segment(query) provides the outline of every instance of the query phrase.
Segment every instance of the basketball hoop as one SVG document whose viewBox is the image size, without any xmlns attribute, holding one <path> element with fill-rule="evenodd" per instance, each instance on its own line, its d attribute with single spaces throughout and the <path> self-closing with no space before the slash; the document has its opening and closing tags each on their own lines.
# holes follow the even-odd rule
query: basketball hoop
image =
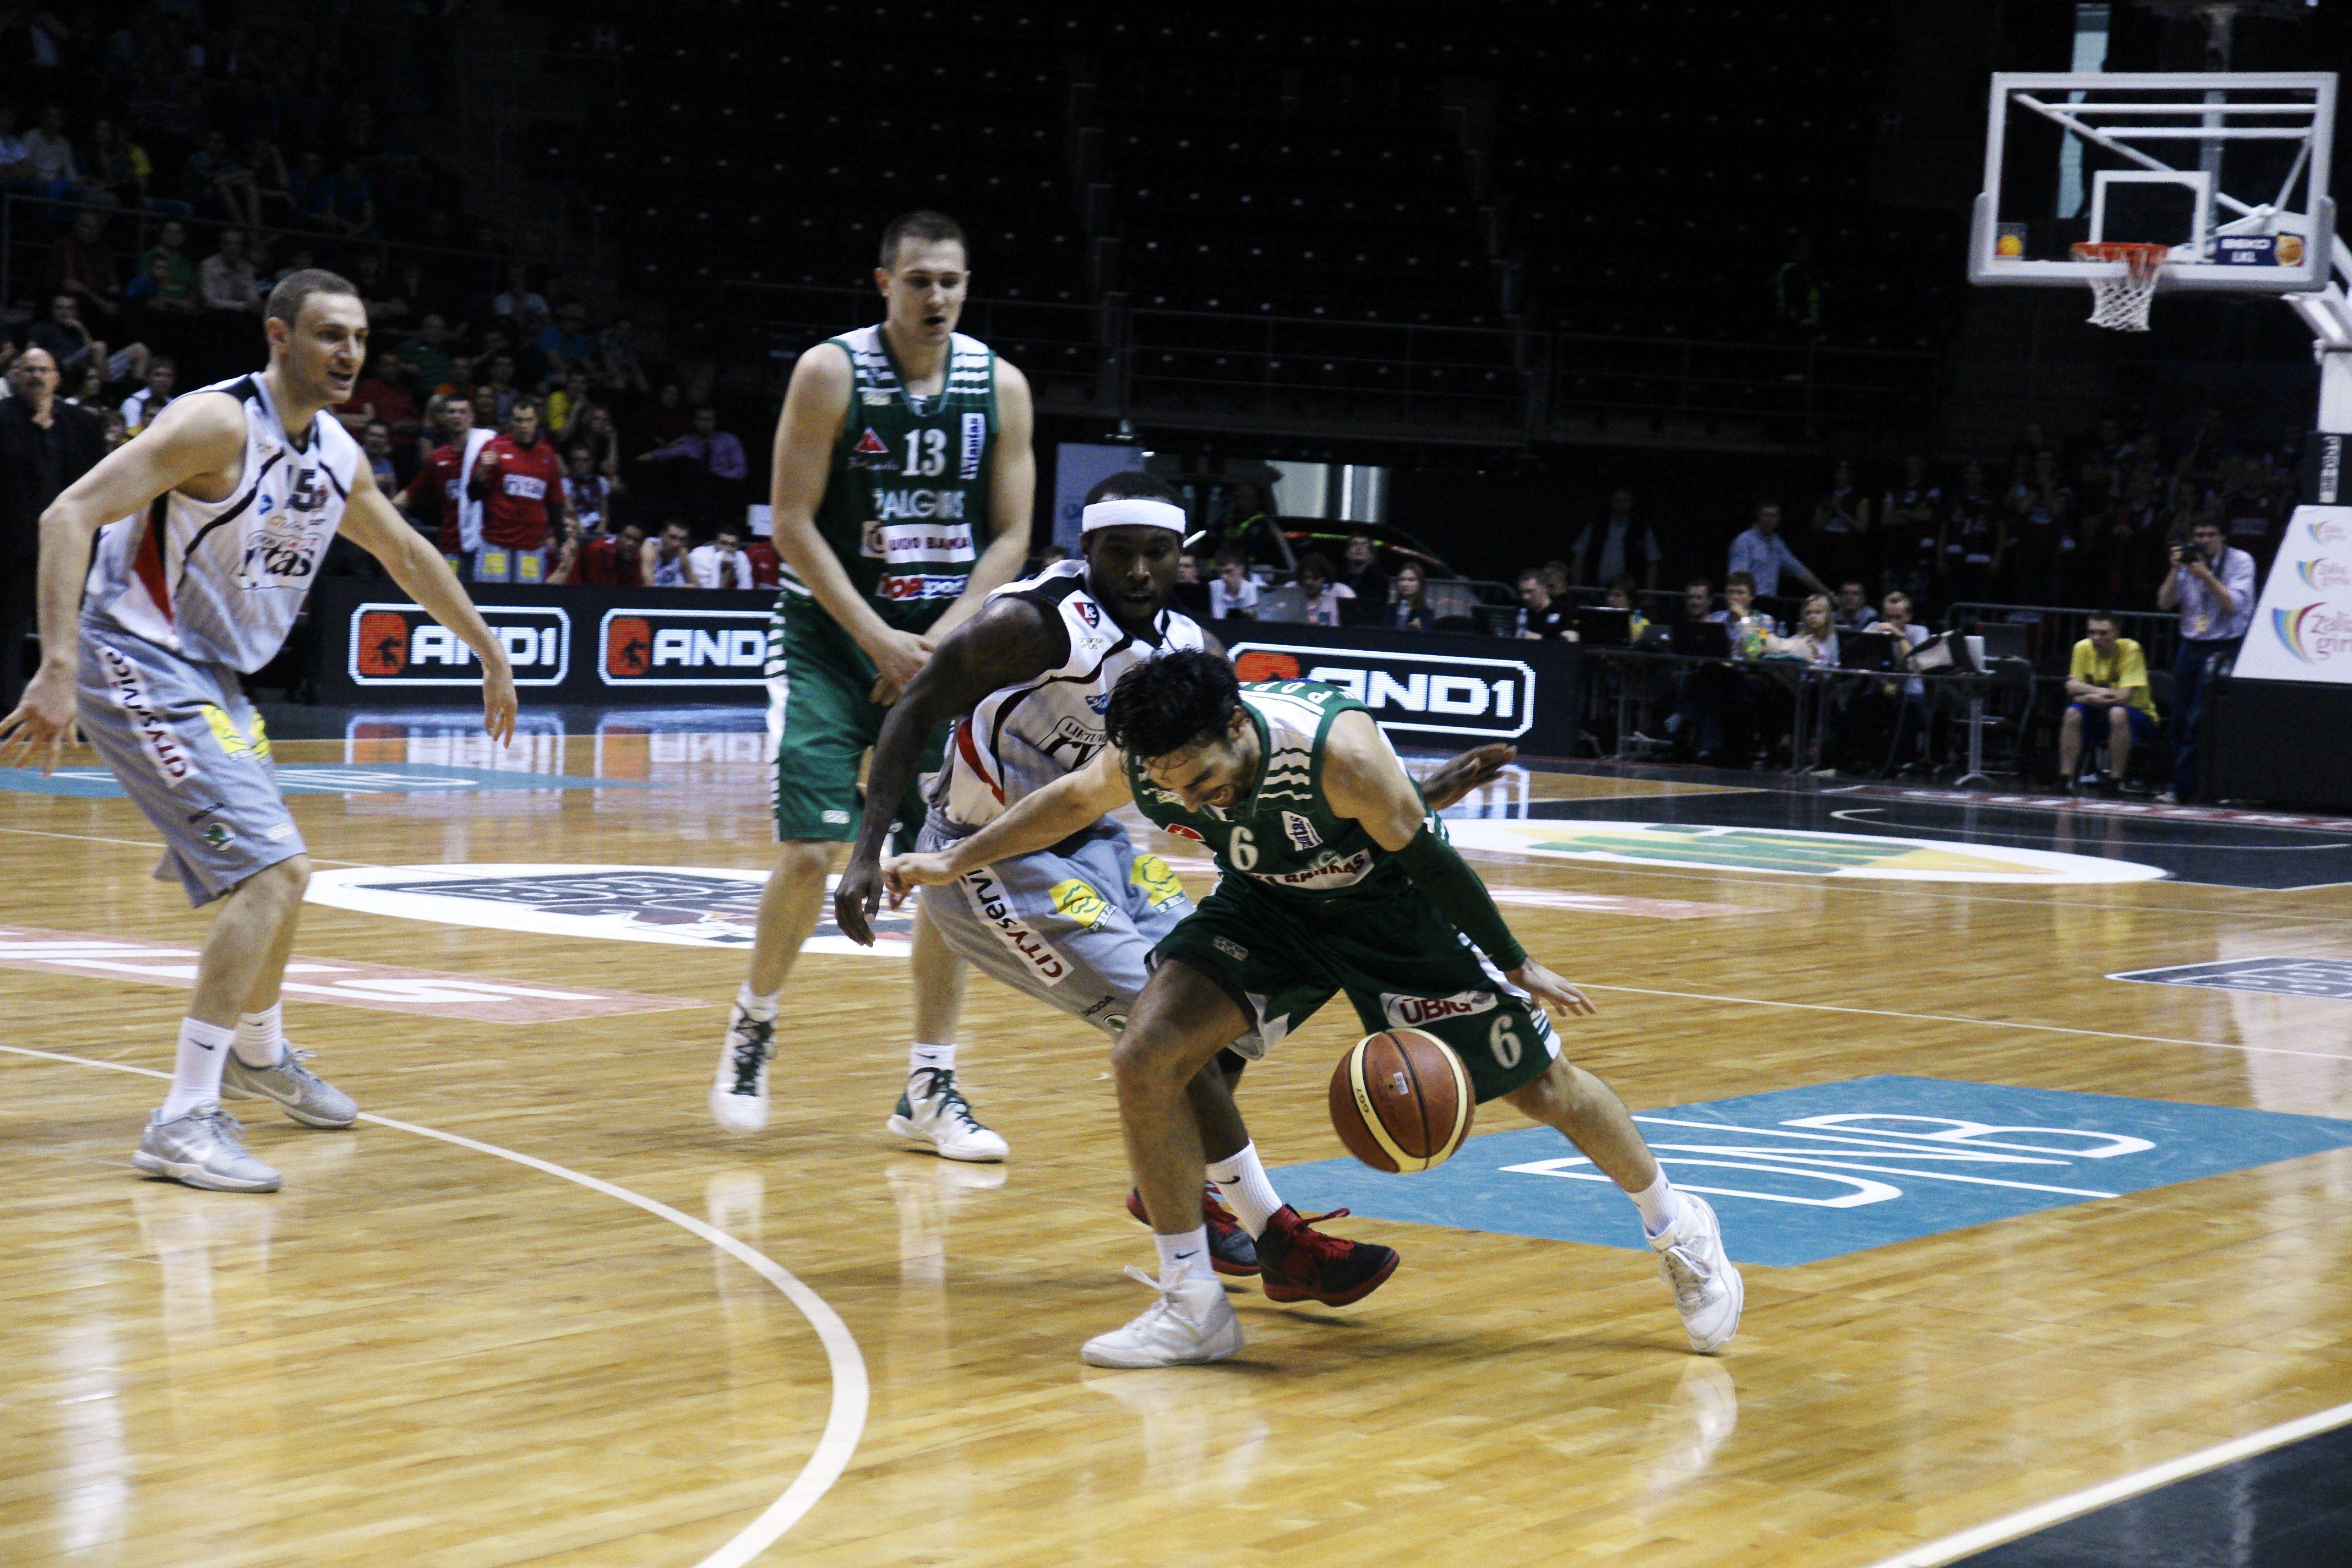
<svg viewBox="0 0 2352 1568">
<path fill-rule="evenodd" d="M 2116 331 L 2142 331 L 2148 330 L 2150 310 L 2161 270 L 2169 256 L 2170 247 L 2163 244 L 2131 242 L 2075 242 L 2070 249 L 2078 262 L 2104 262 L 2118 264 L 2118 269 L 2111 275 L 2095 276 L 2088 279 L 2094 294 L 2094 310 L 2086 320 L 2095 326 Z"/>
</svg>

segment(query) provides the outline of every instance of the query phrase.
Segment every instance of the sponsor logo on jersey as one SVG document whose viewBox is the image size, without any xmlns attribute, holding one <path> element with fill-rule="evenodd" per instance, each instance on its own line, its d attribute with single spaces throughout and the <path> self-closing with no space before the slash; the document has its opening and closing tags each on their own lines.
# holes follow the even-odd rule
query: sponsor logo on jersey
<svg viewBox="0 0 2352 1568">
<path fill-rule="evenodd" d="M 969 579 L 962 575 L 892 575 L 884 576 L 877 584 L 877 596 L 887 601 L 905 601 L 955 597 L 962 592 Z"/>
<path fill-rule="evenodd" d="M 100 641 L 90 645 L 98 651 L 109 687 L 152 762 L 167 784 L 175 785 L 189 777 L 193 770 L 192 759 L 173 733 L 170 725 L 152 706 L 142 672 L 122 654 Z"/>
<path fill-rule="evenodd" d="M 1189 899 L 1181 884 L 1165 860 L 1149 852 L 1136 855 L 1129 874 L 1130 882 L 1144 893 L 1150 905 L 1157 909 L 1182 903 Z"/>
<path fill-rule="evenodd" d="M 978 479 L 987 440 L 987 416 L 981 411 L 965 412 L 961 417 L 960 478 L 967 481 Z"/>
<path fill-rule="evenodd" d="M 1187 826 L 1180 824 L 1162 825 L 1161 831 L 1198 843 L 1207 843 L 1204 835 Z M 1156 794 L 1165 795 L 1166 792 L 1160 792 L 1155 790 Z"/>
<path fill-rule="evenodd" d="M 1214 935 L 1213 939 L 1213 945 L 1219 951 L 1237 961 L 1245 962 L 1249 956 L 1247 949 L 1222 935 Z"/>
<path fill-rule="evenodd" d="M 1307 867 L 1286 872 L 1253 871 L 1248 874 L 1264 882 L 1274 886 L 1314 889 L 1323 889 L 1349 886 L 1361 880 L 1372 869 L 1373 858 L 1370 848 L 1364 848 L 1344 858 L 1328 849 Z"/>
<path fill-rule="evenodd" d="M 480 667 L 471 648 L 416 605 L 371 601 L 353 607 L 350 627 L 348 675 L 355 686 L 446 687 L 479 685 Z M 481 605 L 478 611 L 506 649 L 519 687 L 559 686 L 568 675 L 571 648 L 571 618 L 562 608 Z"/>
<path fill-rule="evenodd" d="M 1088 709 L 1098 715 L 1107 711 L 1110 698 L 1108 691 L 1089 692 L 1084 699 Z"/>
<path fill-rule="evenodd" d="M 966 492 L 961 489 L 877 489 L 874 500 L 880 521 L 888 522 L 912 518 L 960 521 L 965 517 Z"/>
<path fill-rule="evenodd" d="M 1101 617 L 1097 606 L 1088 599 L 1074 597 L 1073 605 L 1089 628 L 1099 627 Z"/>
<path fill-rule="evenodd" d="M 509 471 L 502 474 L 503 490 L 506 495 L 531 500 L 543 500 L 548 485 L 543 479 Z"/>
<path fill-rule="evenodd" d="M 849 468 L 877 472 L 896 472 L 898 467 L 887 446 L 871 426 L 867 426 L 848 459 Z"/>
<path fill-rule="evenodd" d="M 1070 965 L 1062 954 L 1014 914 L 1002 885 L 988 867 L 968 873 L 960 879 L 967 900 L 975 914 L 995 932 L 1001 942 L 1023 962 L 1049 987 L 1060 984 L 1070 973 Z"/>
<path fill-rule="evenodd" d="M 1316 848 L 1323 842 L 1312 823 L 1301 815 L 1286 810 L 1280 813 L 1286 834 L 1291 843 L 1301 851 Z"/>
<path fill-rule="evenodd" d="M 1383 1014 L 1392 1026 L 1415 1027 L 1450 1018 L 1477 1015 L 1495 1010 L 1499 1001 L 1495 993 L 1486 991 L 1465 991 L 1443 998 L 1382 993 L 1381 999 Z"/>
<path fill-rule="evenodd" d="M 1237 677 L 1245 683 L 1302 679 L 1334 686 L 1365 706 L 1384 731 L 1475 735 L 1491 739 L 1515 739 L 1527 733 L 1534 721 L 1537 674 L 1525 661 L 1247 642 L 1231 648 Z"/>
<path fill-rule="evenodd" d="M 867 387 L 861 390 L 861 402 L 867 406 L 887 405 L 895 400 L 897 395 L 892 389 Z"/>
<path fill-rule="evenodd" d="M 605 611 L 599 628 L 599 679 L 605 686 L 757 686 L 765 680 L 769 612 L 624 607 Z"/>
<path fill-rule="evenodd" d="M 235 833 L 223 823 L 215 821 L 207 825 L 201 830 L 200 837 L 206 845 L 216 852 L 226 851 L 235 840 Z"/>
<path fill-rule="evenodd" d="M 225 710 L 211 703 L 199 705 L 199 710 L 225 754 L 232 758 L 268 760 L 271 751 L 259 713 L 254 714 L 254 731 L 249 739 Z"/>
<path fill-rule="evenodd" d="M 878 519 L 867 522 L 861 535 L 860 554 L 866 558 L 898 563 L 964 562 L 974 560 L 976 553 L 969 526 L 959 521 L 950 524 L 889 524 Z M 916 492 L 928 496 L 938 492 Z"/>
<path fill-rule="evenodd" d="M 1089 930 L 1098 928 L 1109 913 L 1109 906 L 1098 892 L 1081 879 L 1068 879 L 1054 885 L 1048 891 L 1055 911 L 1065 918 Z"/>
</svg>

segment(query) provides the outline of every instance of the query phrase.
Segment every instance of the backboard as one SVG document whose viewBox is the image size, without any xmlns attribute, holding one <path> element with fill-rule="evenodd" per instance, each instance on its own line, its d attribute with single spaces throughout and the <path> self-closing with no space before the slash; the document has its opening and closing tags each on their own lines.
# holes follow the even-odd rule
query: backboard
<svg viewBox="0 0 2352 1568">
<path fill-rule="evenodd" d="M 2328 283 L 2336 224 L 2328 187 L 2337 79 L 2334 73 L 1998 73 L 1992 78 L 1983 187 L 1975 204 L 1969 247 L 1970 281 L 1989 285 L 2085 286 L 2095 277 L 2119 275 L 2120 264 L 2074 261 L 2070 246 L 2079 241 L 2150 241 L 2172 247 L 2158 283 L 2160 289 L 2295 293 L 2322 289 Z"/>
</svg>

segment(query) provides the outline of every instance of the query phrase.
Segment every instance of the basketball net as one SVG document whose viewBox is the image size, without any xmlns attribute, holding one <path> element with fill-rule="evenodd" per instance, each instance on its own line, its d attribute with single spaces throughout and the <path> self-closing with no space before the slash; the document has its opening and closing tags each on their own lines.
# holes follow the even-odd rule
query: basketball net
<svg viewBox="0 0 2352 1568">
<path fill-rule="evenodd" d="M 2076 242 L 2070 247 L 2076 261 L 2118 263 L 2118 269 L 2113 274 L 2090 278 L 2095 305 L 2087 322 L 2103 329 L 2131 331 L 2147 331 L 2151 307 L 2161 271 L 2170 248 L 2163 244 L 2127 242 Z"/>
</svg>

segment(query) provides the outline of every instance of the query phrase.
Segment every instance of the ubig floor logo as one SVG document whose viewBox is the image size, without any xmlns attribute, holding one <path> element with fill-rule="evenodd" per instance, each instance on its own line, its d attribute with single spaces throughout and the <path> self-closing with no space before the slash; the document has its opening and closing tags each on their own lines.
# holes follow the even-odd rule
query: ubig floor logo
<svg viewBox="0 0 2352 1568">
<path fill-rule="evenodd" d="M 1684 1190 L 1707 1194 L 1719 1214 L 1726 1247 L 1737 1262 L 1790 1267 L 2053 1208 L 2112 1199 L 2178 1183 L 2352 1145 L 2352 1121 L 2197 1104 L 1889 1075 L 1633 1113 L 1664 1171 Z M 1349 1208 L 1364 1216 L 1632 1248 L 1643 1247 L 1638 1217 L 1611 1180 L 1549 1128 L 1474 1136 L 1447 1164 L 1427 1173 L 1389 1176 L 1345 1158 L 1283 1169 L 1283 1191 L 1295 1205 Z"/>
<path fill-rule="evenodd" d="M 1244 642 L 1231 649 L 1238 677 L 1244 681 L 1305 679 L 1336 686 L 1366 706 L 1384 730 L 1474 735 L 1496 741 L 1524 736 L 1532 726 L 1536 696 L 1536 672 L 1522 661 L 1278 644 Z"/>
<path fill-rule="evenodd" d="M 622 865 L 462 863 L 314 870 L 307 896 L 310 903 L 438 923 L 530 933 L 736 949 L 751 944 L 765 871 Z M 877 910 L 872 923 L 877 942 L 862 948 L 840 932 L 831 918 L 828 898 L 825 917 L 801 952 L 904 958 L 910 951 L 913 909 Z"/>
<path fill-rule="evenodd" d="M 446 687 L 478 685 L 482 675 L 472 649 L 415 604 L 363 603 L 352 610 L 348 664 L 352 683 L 364 687 Z M 560 686 L 569 672 L 571 618 L 562 609 L 482 605 L 479 612 L 507 650 L 519 688 Z"/>
<path fill-rule="evenodd" d="M 604 684 L 615 687 L 757 686 L 763 682 L 769 611 L 617 608 L 606 611 L 600 625 L 598 675 Z"/>
</svg>

